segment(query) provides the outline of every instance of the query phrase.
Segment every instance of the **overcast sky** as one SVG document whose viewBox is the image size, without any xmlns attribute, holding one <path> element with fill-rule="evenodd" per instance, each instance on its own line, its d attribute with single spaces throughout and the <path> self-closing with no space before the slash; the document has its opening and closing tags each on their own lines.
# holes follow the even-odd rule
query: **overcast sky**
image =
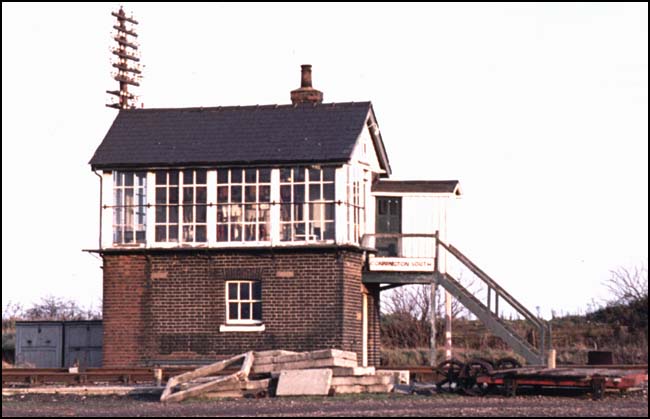
<svg viewBox="0 0 650 419">
<path fill-rule="evenodd" d="M 123 4 L 138 19 L 144 76 L 139 93 L 146 108 L 289 103 L 289 91 L 300 86 L 299 64 L 312 63 L 314 86 L 324 92 L 325 102 L 372 100 L 396 179 L 459 179 L 463 192 L 450 233 L 451 241 L 528 307 L 568 312 L 586 309 L 589 302 L 606 298 L 604 283 L 612 268 L 648 263 L 648 4 L 347 4 L 325 5 L 269 4 Z M 2 3 L 2 300 L 29 304 L 47 294 L 74 299 L 84 306 L 99 305 L 102 287 L 101 260 L 81 250 L 98 247 L 99 181 L 87 164 L 118 112 L 103 105 L 109 100 L 104 90 L 118 88 L 110 78 L 112 15 L 120 4 L 44 4 Z"/>
</svg>

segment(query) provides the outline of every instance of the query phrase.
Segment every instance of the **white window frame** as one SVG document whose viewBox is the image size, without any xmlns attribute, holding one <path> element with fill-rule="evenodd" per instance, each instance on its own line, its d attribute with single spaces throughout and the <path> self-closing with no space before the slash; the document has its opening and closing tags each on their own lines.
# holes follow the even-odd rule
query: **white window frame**
<svg viewBox="0 0 650 419">
<path fill-rule="evenodd" d="M 198 247 L 207 246 L 209 242 L 208 230 L 210 227 L 208 223 L 210 218 L 208 214 L 211 210 L 208 196 L 209 184 L 209 170 L 200 168 L 173 168 L 158 170 L 154 172 L 153 178 L 156 179 L 156 172 L 165 172 L 165 183 L 161 184 L 155 183 L 154 188 L 153 211 L 154 221 L 153 226 L 154 230 L 153 237 L 155 247 L 197 246 Z M 166 189 L 166 202 L 163 204 L 157 204 L 157 195 L 159 187 Z M 205 220 L 201 222 L 197 222 L 197 210 L 200 205 L 204 205 L 206 209 L 206 216 Z M 155 232 L 157 227 L 165 226 L 166 232 L 164 241 L 157 241 Z M 197 227 L 204 227 L 206 232 L 204 241 L 196 241 L 196 231 Z M 197 192 L 200 188 L 205 189 L 206 203 L 197 203 Z M 178 207 L 177 219 L 175 223 L 170 222 L 170 213 L 169 209 L 173 206 Z M 205 183 L 196 183 L 196 174 L 198 170 L 205 170 Z M 165 206 L 165 222 L 159 222 L 157 213 L 160 206 Z M 177 230 L 177 236 L 175 241 L 169 240 L 169 236 L 170 226 L 176 226 Z M 169 176 L 172 171 L 178 172 L 178 184 L 171 184 Z M 185 201 L 185 189 L 191 190 L 192 194 L 192 199 L 188 205 Z M 184 228 L 192 229 L 192 240 L 186 240 L 184 236 Z M 176 202 L 172 203 L 170 197 L 172 188 L 177 188 L 177 193 Z M 192 170 L 192 182 L 186 182 L 185 177 L 185 171 Z M 185 215 L 186 207 L 191 209 L 191 221 L 184 221 Z"/>
<path fill-rule="evenodd" d="M 147 219 L 147 183 L 147 172 L 139 170 L 117 170 L 112 173 L 112 193 L 111 242 L 114 247 L 134 246 L 141 247 L 146 245 Z M 131 241 L 125 241 L 125 236 L 130 226 L 133 235 Z M 121 230 L 121 240 L 116 242 L 116 233 L 118 229 Z M 131 202 L 127 202 L 127 192 L 131 190 Z M 137 236 L 140 231 L 143 235 L 142 241 L 138 241 Z M 131 178 L 132 184 L 127 185 L 126 179 Z"/>
<path fill-rule="evenodd" d="M 225 283 L 225 311 L 226 325 L 235 325 L 239 326 L 248 325 L 261 325 L 263 322 L 263 316 L 261 311 L 261 319 L 253 319 L 254 311 L 254 303 L 260 303 L 260 310 L 262 310 L 262 298 L 261 281 L 257 280 L 227 280 Z M 250 304 L 250 313 L 251 319 L 241 319 L 242 304 Z M 230 303 L 234 304 L 238 304 L 238 319 L 230 319 Z M 249 299 L 241 299 L 241 284 L 248 284 L 249 288 Z M 237 284 L 237 299 L 230 300 L 229 286 L 233 284 Z M 258 283 L 260 287 L 260 298 L 258 299 L 253 298 L 253 284 Z"/>
<path fill-rule="evenodd" d="M 295 166 L 281 167 L 278 171 L 290 169 L 292 174 L 289 179 L 282 180 L 282 175 L 279 176 L 278 186 L 280 197 L 278 201 L 279 211 L 278 224 L 279 228 L 278 239 L 279 244 L 297 244 L 332 243 L 336 241 L 337 208 L 336 193 L 336 167 L 312 165 L 313 166 Z M 331 238 L 324 238 L 325 230 L 321 228 L 320 237 L 315 237 L 310 228 L 318 223 L 323 227 L 327 224 L 331 224 Z M 293 225 L 303 224 L 304 232 L 304 239 L 297 239 Z M 321 205 L 322 210 L 318 220 L 311 220 L 313 205 Z M 282 219 L 282 205 L 290 205 L 290 217 L 288 221 Z M 283 226 L 290 226 L 292 232 L 290 241 L 283 239 Z M 282 201 L 282 187 L 290 188 L 290 201 Z M 297 221 L 295 215 L 296 205 L 303 205 L 302 219 Z M 295 201 L 295 187 L 302 189 L 303 195 L 303 201 Z M 311 186 L 319 186 L 319 197 L 315 199 L 311 196 Z M 296 170 L 303 171 L 303 180 L 296 182 L 295 177 Z M 325 180 L 324 169 L 332 170 L 332 176 L 331 180 Z M 325 188 L 331 185 L 331 199 L 325 199 Z M 327 205 L 332 205 L 331 219 L 325 217 Z M 319 180 L 313 180 L 311 174 L 313 170 L 319 171 Z"/>
<path fill-rule="evenodd" d="M 273 238 L 273 207 L 274 169 L 267 167 L 253 167 L 247 168 L 239 167 L 215 169 L 215 182 L 213 187 L 215 195 L 214 224 L 209 227 L 215 230 L 214 244 L 218 247 L 271 245 Z M 231 216 L 231 211 L 238 206 L 241 208 L 242 213 L 239 220 L 234 222 Z M 254 206 L 255 214 L 252 221 L 246 221 L 246 212 L 247 206 Z M 255 240 L 245 240 L 247 227 L 255 227 Z M 269 201 L 260 201 L 260 192 L 262 188 L 269 188 Z M 233 188 L 237 189 L 241 188 L 241 200 L 233 203 Z M 241 240 L 232 240 L 233 227 L 240 227 Z M 255 200 L 251 201 L 246 198 L 247 188 L 255 188 Z M 233 183 L 233 171 L 241 171 L 241 181 Z M 255 170 L 255 181 L 247 181 L 246 177 L 249 170 Z M 219 232 L 221 225 L 226 227 L 227 240 L 223 240 Z M 269 171 L 269 178 L 268 182 L 261 179 L 261 170 Z M 263 225 L 268 229 L 265 240 L 261 240 L 260 232 Z M 222 209 L 226 209 L 225 217 L 219 222 L 219 213 Z M 227 171 L 227 181 L 225 182 L 220 177 L 219 173 L 223 174 Z M 266 211 L 268 220 L 261 220 L 262 211 Z M 224 200 L 223 190 L 227 191 L 227 199 Z"/>
</svg>

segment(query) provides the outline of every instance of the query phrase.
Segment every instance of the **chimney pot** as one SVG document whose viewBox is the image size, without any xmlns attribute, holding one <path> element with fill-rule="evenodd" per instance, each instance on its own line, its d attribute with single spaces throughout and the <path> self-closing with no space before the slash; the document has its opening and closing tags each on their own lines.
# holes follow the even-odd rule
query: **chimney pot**
<svg viewBox="0 0 650 419">
<path fill-rule="evenodd" d="M 306 64 L 305 65 L 301 65 L 301 88 L 312 88 L 311 66 L 312 65 Z"/>
<path fill-rule="evenodd" d="M 323 93 L 320 91 L 313 88 L 312 83 L 311 65 L 305 64 L 301 66 L 301 88 L 291 91 L 291 100 L 294 105 L 301 103 L 311 103 L 315 104 L 322 103 L 323 99 Z"/>
</svg>

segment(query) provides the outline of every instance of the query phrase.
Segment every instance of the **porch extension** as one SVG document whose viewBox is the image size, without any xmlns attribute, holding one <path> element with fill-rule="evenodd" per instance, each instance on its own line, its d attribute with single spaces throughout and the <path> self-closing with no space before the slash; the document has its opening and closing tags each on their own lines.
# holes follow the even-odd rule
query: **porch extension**
<svg viewBox="0 0 650 419">
<path fill-rule="evenodd" d="M 381 291 L 405 285 L 420 284 L 440 285 L 471 312 L 495 335 L 502 339 L 507 344 L 529 364 L 544 365 L 546 361 L 546 350 L 550 348 L 550 328 L 545 321 L 535 316 L 496 282 L 455 247 L 441 241 L 437 234 L 373 234 L 364 236 L 364 247 L 377 249 L 377 255 L 369 255 L 363 274 L 363 282 L 367 284 L 380 284 Z M 448 262 L 452 260 L 456 261 L 474 275 L 482 292 L 470 291 L 447 271 L 447 264 L 441 267 L 441 262 Z M 505 321 L 504 316 L 506 312 L 526 321 L 527 331 L 532 331 L 532 341 L 515 330 Z"/>
</svg>

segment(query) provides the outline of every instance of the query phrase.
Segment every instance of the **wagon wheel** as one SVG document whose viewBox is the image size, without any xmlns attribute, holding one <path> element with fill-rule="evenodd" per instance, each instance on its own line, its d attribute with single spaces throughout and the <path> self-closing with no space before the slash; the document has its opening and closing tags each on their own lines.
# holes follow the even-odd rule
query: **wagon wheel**
<svg viewBox="0 0 650 419">
<path fill-rule="evenodd" d="M 437 367 L 438 374 L 444 378 L 436 382 L 436 386 L 439 392 L 445 384 L 449 384 L 449 390 L 451 391 L 459 387 L 459 376 L 464 366 L 463 363 L 455 359 L 452 359 L 441 362 Z"/>
<path fill-rule="evenodd" d="M 496 370 L 509 369 L 521 368 L 522 366 L 520 362 L 514 358 L 510 357 L 500 358 L 496 363 L 495 368 Z"/>
<path fill-rule="evenodd" d="M 466 363 L 460 374 L 459 379 L 460 388 L 468 395 L 483 395 L 487 393 L 489 385 L 485 383 L 478 383 L 477 381 L 478 377 L 485 376 L 491 374 L 493 370 L 493 366 L 489 361 L 482 359 L 474 359 Z"/>
</svg>

